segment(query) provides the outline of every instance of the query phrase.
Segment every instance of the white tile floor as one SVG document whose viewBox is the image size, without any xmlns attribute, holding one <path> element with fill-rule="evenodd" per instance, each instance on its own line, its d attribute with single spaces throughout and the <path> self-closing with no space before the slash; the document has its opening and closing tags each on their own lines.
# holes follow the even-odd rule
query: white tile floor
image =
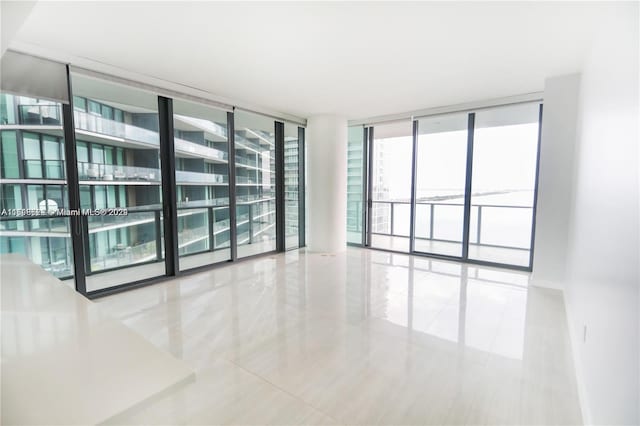
<svg viewBox="0 0 640 426">
<path fill-rule="evenodd" d="M 473 243 L 469 245 L 469 259 L 520 266 L 528 266 L 530 253 L 529 250 L 479 245 Z M 462 253 L 462 244 L 443 241 L 436 241 L 425 239 L 416 239 L 415 244 L 415 252 L 430 254 L 443 255 L 461 257 Z M 372 247 L 387 250 L 402 252 L 409 252 L 409 238 L 396 236 L 382 235 L 372 235 Z"/>
<path fill-rule="evenodd" d="M 527 274 L 362 249 L 351 248 L 336 256 L 295 252 L 254 259 L 98 300 L 101 307 L 158 346 L 188 363 L 196 372 L 196 381 L 111 422 L 127 424 L 577 424 L 581 422 L 561 293 L 528 286 Z"/>
</svg>

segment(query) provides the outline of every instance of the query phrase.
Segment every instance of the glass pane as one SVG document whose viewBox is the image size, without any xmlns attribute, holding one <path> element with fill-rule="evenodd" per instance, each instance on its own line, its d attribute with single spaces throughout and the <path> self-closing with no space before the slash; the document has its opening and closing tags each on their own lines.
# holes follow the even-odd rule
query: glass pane
<svg viewBox="0 0 640 426">
<path fill-rule="evenodd" d="M 362 126 L 354 126 L 348 129 L 347 173 L 347 241 L 350 243 L 359 244 L 363 244 L 363 210 L 364 204 L 363 187 L 364 189 L 363 180 L 364 176 L 363 163 L 364 150 L 363 141 L 365 128 Z"/>
<path fill-rule="evenodd" d="M 72 79 L 75 94 L 87 99 L 89 113 L 75 109 L 74 116 L 76 132 L 81 201 L 84 208 L 101 209 L 113 204 L 116 192 L 123 193 L 121 207 L 126 209 L 127 214 L 123 216 L 81 216 L 87 223 L 88 233 L 84 235 L 87 247 L 88 267 L 87 290 L 91 291 L 141 280 L 165 274 L 163 247 L 161 191 L 157 99 L 155 94 L 113 83 L 73 74 Z M 107 164 L 105 153 L 119 148 L 123 150 L 124 165 Z M 109 110 L 116 105 L 125 112 L 126 118 L 124 123 L 109 118 Z M 107 110 L 107 116 L 101 116 Z"/>
<path fill-rule="evenodd" d="M 1 178 L 19 178 L 18 151 L 17 138 L 16 131 L 2 131 L 0 134 L 2 155 L 1 162 Z"/>
<path fill-rule="evenodd" d="M 462 250 L 466 170 L 468 114 L 453 114 L 420 119 L 418 123 L 416 191 L 415 242 L 415 251 L 441 255 L 462 256 Z"/>
<path fill-rule="evenodd" d="M 40 265 L 44 269 L 59 278 L 72 278 L 73 272 L 72 244 L 71 246 L 69 217 L 60 217 L 55 219 L 19 219 L 0 223 L 0 254 L 11 253 L 18 253 L 24 255 L 36 264 Z M 5 228 L 10 222 L 13 230 Z"/>
<path fill-rule="evenodd" d="M 48 179 L 63 179 L 65 176 L 64 163 L 62 160 L 63 143 L 61 143 L 59 138 L 51 137 L 53 136 L 43 135 L 43 146 L 44 160 L 45 174 Z"/>
<path fill-rule="evenodd" d="M 13 95 L 1 93 L 0 96 L 0 124 L 16 124 L 16 99 Z"/>
<path fill-rule="evenodd" d="M 40 138 L 38 134 L 23 132 L 23 139 L 24 159 L 41 159 L 40 150 Z"/>
<path fill-rule="evenodd" d="M 408 234 L 410 219 L 411 187 L 412 141 L 412 125 L 410 120 L 396 123 L 374 126 L 374 140 L 372 144 L 373 155 L 372 174 L 372 228 L 371 243 L 373 247 L 397 251 L 408 252 L 410 248 Z"/>
<path fill-rule="evenodd" d="M 73 96 L 73 103 L 74 109 L 77 109 L 81 111 L 86 111 L 87 106 L 86 103 L 86 99 L 77 96 Z"/>
<path fill-rule="evenodd" d="M 299 246 L 299 189 L 299 145 L 298 126 L 292 124 L 284 123 L 284 167 L 285 218 L 285 249 L 293 249 Z"/>
<path fill-rule="evenodd" d="M 7 214 L 0 217 L 0 253 L 21 253 L 44 269 L 61 278 L 69 278 L 73 276 L 73 263 L 70 233 L 69 217 L 60 214 L 60 208 L 68 208 L 68 202 L 66 185 L 44 185 L 44 179 L 63 179 L 62 153 L 63 137 L 60 105 L 49 101 L 41 101 L 27 97 L 15 96 L 2 93 L 0 97 L 2 105 L 0 109 L 3 124 L 12 124 L 16 126 L 15 130 L 1 132 L 2 178 L 20 179 L 10 184 L 2 184 L 0 191 L 0 198 L 3 209 L 8 209 Z M 15 209 L 23 209 L 39 210 L 37 215 L 26 216 Z M 23 154 L 24 177 L 20 175 L 18 152 Z M 41 184 L 32 183 L 26 184 L 23 179 L 42 181 Z M 40 131 L 39 126 L 48 126 Z"/>
<path fill-rule="evenodd" d="M 236 171 L 237 219 L 237 232 L 238 258 L 275 250 L 276 246 L 275 213 L 275 125 L 273 119 L 255 114 L 240 111 L 235 114 L 235 149 Z"/>
<path fill-rule="evenodd" d="M 472 207 L 469 258 L 479 260 L 522 266 L 528 266 L 530 250 L 538 139 L 539 104 L 534 103 L 497 108 L 476 113 L 474 137 L 472 194 L 471 199 Z"/>
<path fill-rule="evenodd" d="M 113 108 L 106 105 L 102 105 L 102 117 L 109 120 L 113 120 Z"/>
<path fill-rule="evenodd" d="M 87 143 L 79 141 L 77 141 L 76 144 L 77 159 L 79 163 L 87 163 L 89 160 L 88 150 Z"/>
<path fill-rule="evenodd" d="M 23 144 L 24 162 L 26 177 L 29 178 L 43 178 L 42 166 L 40 148 L 40 135 L 38 134 L 23 132 Z"/>
<path fill-rule="evenodd" d="M 178 208 L 178 226 L 179 266 L 183 270 L 231 259 L 230 244 L 229 206 L 227 112 L 193 103 L 175 100 L 173 106 L 174 118 L 177 196 Z"/>
<path fill-rule="evenodd" d="M 100 115 L 99 114 L 101 113 L 101 108 L 99 103 L 92 100 L 90 100 L 88 101 L 89 107 L 89 112 Z"/>
</svg>

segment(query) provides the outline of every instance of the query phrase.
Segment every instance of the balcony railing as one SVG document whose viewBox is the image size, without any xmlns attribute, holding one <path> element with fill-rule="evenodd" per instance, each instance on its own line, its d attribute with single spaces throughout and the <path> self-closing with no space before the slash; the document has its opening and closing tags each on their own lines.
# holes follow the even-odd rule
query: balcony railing
<svg viewBox="0 0 640 426">
<path fill-rule="evenodd" d="M 58 126 L 62 124 L 61 113 L 61 108 L 57 105 L 41 105 L 36 104 L 32 105 L 18 105 L 19 122 L 20 124 L 31 125 L 53 125 Z"/>
<path fill-rule="evenodd" d="M 161 181 L 160 169 L 155 168 L 150 168 L 133 166 L 113 165 L 83 162 L 78 162 L 78 171 L 80 180 L 115 181 L 144 181 L 158 183 Z"/>
<path fill-rule="evenodd" d="M 158 148 L 159 146 L 159 135 L 157 132 L 128 124 L 106 119 L 96 115 L 76 110 L 74 116 L 76 129 L 103 135 L 146 144 Z M 177 153 L 183 153 L 195 155 L 214 160 L 226 161 L 228 157 L 226 152 L 178 138 L 174 138 L 175 149 Z"/>
<path fill-rule="evenodd" d="M 163 226 L 162 210 L 156 205 L 138 208 L 129 208 L 127 216 L 82 216 L 86 220 L 88 233 L 85 237 L 87 253 L 87 273 L 92 274 L 144 263 L 160 262 L 164 259 Z M 178 235 L 179 252 L 181 256 L 216 250 L 229 247 L 230 231 L 229 209 L 228 205 L 219 205 L 178 207 L 179 230 Z M 0 236 L 4 238 L 65 238 L 69 240 L 67 258 L 71 260 L 70 223 L 67 217 L 17 218 L 12 217 L 0 219 Z M 265 233 L 273 232 L 275 225 L 275 211 L 269 198 L 237 205 L 239 210 L 236 218 L 239 244 L 256 242 Z M 71 276 L 71 265 L 68 261 L 47 265 L 58 276 Z M 216 204 L 211 199 L 205 202 Z M 123 230 L 126 236 L 122 243 Z M 116 242 L 109 239 L 119 237 Z M 229 200 L 220 198 L 221 203 Z M 122 232 L 107 232 L 118 230 Z"/>
<path fill-rule="evenodd" d="M 178 185 L 185 184 L 194 184 L 211 185 L 224 183 L 228 183 L 228 179 L 227 175 L 203 173 L 199 172 L 185 171 L 176 170 L 176 181 Z"/>
<path fill-rule="evenodd" d="M 472 220 L 469 243 L 480 246 L 494 247 L 521 250 L 529 250 L 529 245 L 524 243 L 520 244 L 495 243 L 499 238 L 487 234 L 490 230 L 486 229 L 486 223 L 487 215 L 499 211 L 503 214 L 510 210 L 520 212 L 528 210 L 532 213 L 532 206 L 526 206 L 486 204 L 471 204 Z M 408 233 L 410 217 L 408 213 L 411 203 L 407 201 L 382 201 L 378 200 L 372 202 L 373 217 L 381 220 L 373 225 L 372 234 L 396 237 L 409 237 Z M 438 222 L 438 212 L 446 220 L 462 222 L 464 203 L 441 203 L 420 201 L 416 203 L 417 208 L 426 208 L 428 212 L 428 221 L 423 232 L 416 231 L 415 239 L 420 240 L 426 240 L 439 242 L 462 243 L 462 235 L 457 239 L 436 237 Z M 348 214 L 348 231 L 359 232 L 362 228 L 362 201 L 354 201 L 347 204 Z M 398 210 L 402 205 L 407 210 L 404 221 L 398 221 Z M 416 211 L 416 221 L 426 219 L 426 214 Z M 451 213 L 444 210 L 454 208 L 459 210 L 455 217 L 451 217 Z M 397 229 L 403 223 L 407 232 L 401 232 Z M 526 222 L 528 232 L 531 223 Z M 524 225 L 525 219 L 520 218 Z"/>
</svg>

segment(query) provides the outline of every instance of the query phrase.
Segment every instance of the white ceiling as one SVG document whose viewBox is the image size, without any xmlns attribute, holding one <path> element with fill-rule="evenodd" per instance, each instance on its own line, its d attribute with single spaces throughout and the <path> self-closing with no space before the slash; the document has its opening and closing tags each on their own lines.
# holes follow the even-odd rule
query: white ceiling
<svg viewBox="0 0 640 426">
<path fill-rule="evenodd" d="M 138 73 L 202 89 L 223 97 L 305 117 L 323 113 L 339 114 L 354 119 L 540 91 L 546 76 L 579 71 L 598 20 L 612 7 L 612 3 L 474 2 L 432 2 L 418 3 L 382 2 L 331 3 L 295 2 L 282 3 L 158 2 L 52 2 L 38 1 L 10 46 L 29 44 L 100 62 Z"/>
</svg>

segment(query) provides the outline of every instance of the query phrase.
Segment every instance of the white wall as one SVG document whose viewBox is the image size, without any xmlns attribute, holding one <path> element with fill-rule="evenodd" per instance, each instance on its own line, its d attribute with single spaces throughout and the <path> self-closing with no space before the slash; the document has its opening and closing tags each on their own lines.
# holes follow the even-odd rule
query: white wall
<svg viewBox="0 0 640 426">
<path fill-rule="evenodd" d="M 347 163 L 347 122 L 346 118 L 329 115 L 321 115 L 308 118 L 306 133 L 308 205 L 307 209 L 309 216 L 308 226 L 309 232 L 307 245 L 310 251 L 319 252 L 337 252 L 346 250 L 346 219 Z"/>
<path fill-rule="evenodd" d="M 618 5 L 617 11 L 610 16 L 602 16 L 603 25 L 582 72 L 580 108 L 578 124 L 574 197 L 570 214 L 565 295 L 583 407 L 586 423 L 603 424 L 640 424 L 639 369 L 640 358 L 639 345 L 639 254 L 640 220 L 638 104 L 638 2 Z M 586 326 L 586 341 L 583 335 Z"/>
<path fill-rule="evenodd" d="M 566 271 L 569 219 L 573 189 L 574 164 L 580 81 L 580 74 L 572 74 L 547 78 L 545 84 L 542 130 L 536 223 L 536 233 L 532 279 L 533 285 L 562 289 Z"/>
</svg>

